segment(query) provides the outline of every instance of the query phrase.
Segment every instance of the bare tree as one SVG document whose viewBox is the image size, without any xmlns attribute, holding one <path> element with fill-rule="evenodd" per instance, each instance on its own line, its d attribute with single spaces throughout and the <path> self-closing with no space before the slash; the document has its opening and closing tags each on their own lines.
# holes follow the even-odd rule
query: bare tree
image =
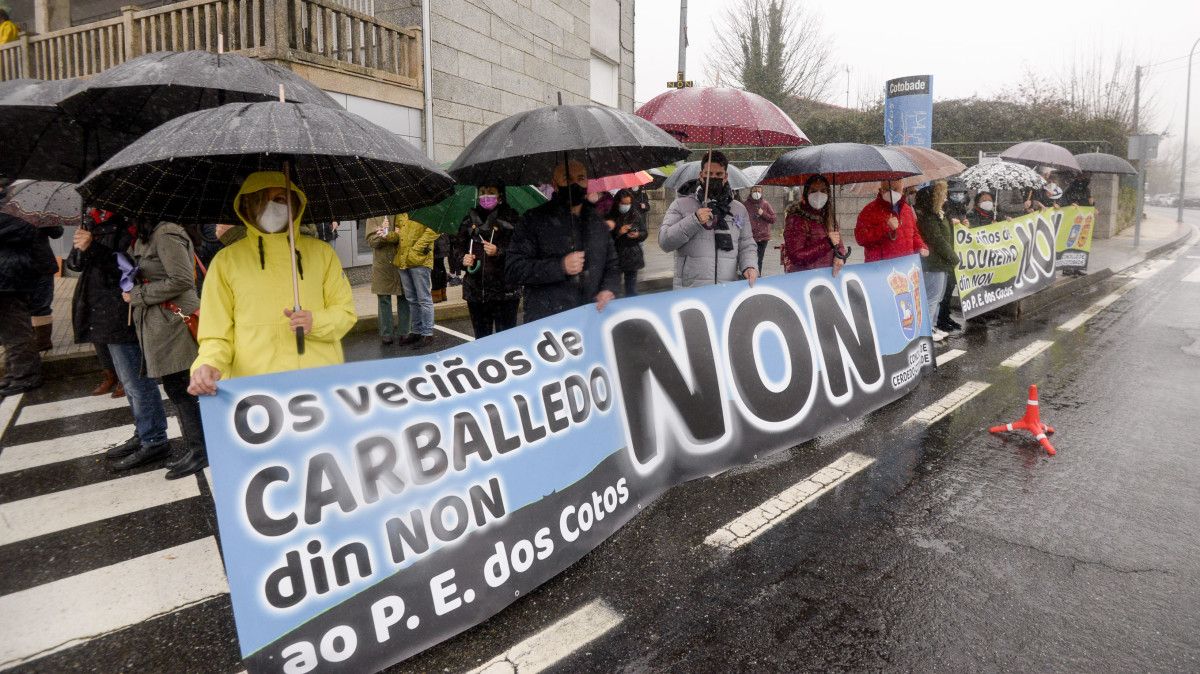
<svg viewBox="0 0 1200 674">
<path fill-rule="evenodd" d="M 1056 70 L 1048 73 L 1041 67 L 1026 66 L 1021 85 L 1000 95 L 1001 99 L 1031 105 L 1059 108 L 1075 119 L 1116 119 L 1125 129 L 1133 130 L 1135 77 L 1138 55 L 1120 44 L 1114 48 L 1094 44 L 1080 48 Z M 1139 127 L 1149 127 L 1155 108 L 1154 89 L 1144 78 L 1140 98 Z"/>
<path fill-rule="evenodd" d="M 715 53 L 706 66 L 711 80 L 718 72 L 724 81 L 761 95 L 784 108 L 794 99 L 824 100 L 838 72 L 832 58 L 829 40 L 823 31 L 819 15 L 798 0 L 734 0 L 714 27 L 718 37 Z"/>
</svg>

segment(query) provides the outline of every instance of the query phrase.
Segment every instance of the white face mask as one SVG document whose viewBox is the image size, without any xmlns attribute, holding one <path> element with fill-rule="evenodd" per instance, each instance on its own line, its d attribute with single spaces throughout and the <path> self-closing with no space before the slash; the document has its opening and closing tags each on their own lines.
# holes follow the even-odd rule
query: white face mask
<svg viewBox="0 0 1200 674">
<path fill-rule="evenodd" d="M 284 230 L 288 224 L 288 207 L 286 204 L 270 201 L 264 208 L 258 219 L 257 224 L 259 228 L 268 233 L 275 233 Z"/>
<path fill-rule="evenodd" d="M 751 192 L 750 196 L 752 200 L 760 200 L 762 197 L 762 193 L 757 191 L 753 192 Z"/>
<path fill-rule="evenodd" d="M 888 191 L 888 196 L 892 204 L 899 204 L 903 197 L 903 193 L 893 190 Z"/>
<path fill-rule="evenodd" d="M 1061 198 L 1063 191 L 1060 186 L 1054 183 L 1051 183 L 1047 186 L 1046 191 L 1050 198 L 1054 199 Z"/>
<path fill-rule="evenodd" d="M 810 206 L 815 209 L 818 210 L 822 209 L 828 201 L 828 195 L 820 192 L 813 192 L 808 195 L 807 199 Z"/>
<path fill-rule="evenodd" d="M 631 204 L 620 204 L 618 208 L 620 213 L 624 214 L 629 212 L 631 208 Z"/>
<path fill-rule="evenodd" d="M 978 206 L 980 210 L 987 212 L 991 212 L 994 207 L 993 203 L 990 201 L 983 201 L 985 202 L 980 202 Z"/>
</svg>

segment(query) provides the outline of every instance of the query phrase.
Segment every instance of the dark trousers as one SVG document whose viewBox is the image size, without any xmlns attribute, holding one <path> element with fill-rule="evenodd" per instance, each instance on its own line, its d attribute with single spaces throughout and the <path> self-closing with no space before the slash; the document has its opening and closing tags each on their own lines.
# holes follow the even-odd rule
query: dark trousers
<svg viewBox="0 0 1200 674">
<path fill-rule="evenodd" d="M 26 294 L 17 292 L 0 292 L 0 343 L 5 349 L 5 359 L 4 382 L 19 385 L 41 382 L 41 359 L 38 352 L 27 301 Z"/>
<path fill-rule="evenodd" d="M 632 297 L 638 294 L 637 288 L 638 280 L 638 271 L 623 271 L 624 287 L 624 297 Z"/>
<path fill-rule="evenodd" d="M 115 371 L 115 366 L 113 360 L 106 344 L 93 343 L 97 358 L 103 370 L 111 371 Z"/>
<path fill-rule="evenodd" d="M 520 299 L 480 302 L 468 302 L 468 307 L 473 327 L 474 336 L 478 339 L 515 327 Z"/>
<path fill-rule="evenodd" d="M 175 407 L 179 419 L 181 433 L 189 449 L 199 452 L 205 452 L 205 442 L 198 399 L 187 392 L 190 379 L 190 375 L 187 369 L 161 377 L 161 381 L 166 394 Z"/>
<path fill-rule="evenodd" d="M 937 318 L 937 322 L 941 323 L 951 319 L 950 301 L 955 291 L 956 279 L 954 272 L 947 272 L 948 276 L 945 291 L 939 306 L 939 314 Z"/>
<path fill-rule="evenodd" d="M 765 252 L 769 244 L 769 240 L 765 240 L 763 241 L 756 241 L 757 249 L 757 260 L 758 264 L 757 269 L 760 276 L 764 275 L 763 265 L 764 263 Z"/>
</svg>

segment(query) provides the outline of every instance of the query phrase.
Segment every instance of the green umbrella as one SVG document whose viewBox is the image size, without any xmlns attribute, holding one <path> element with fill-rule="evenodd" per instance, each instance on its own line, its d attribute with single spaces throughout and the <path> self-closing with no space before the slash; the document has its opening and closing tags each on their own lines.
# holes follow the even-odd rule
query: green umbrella
<svg viewBox="0 0 1200 674">
<path fill-rule="evenodd" d="M 459 184 L 452 195 L 439 203 L 410 212 L 409 217 L 440 233 L 456 233 L 469 210 L 477 204 L 477 186 Z M 520 214 L 528 210 L 547 202 L 547 198 L 535 187 L 528 185 L 522 186 L 506 187 L 506 203 Z"/>
</svg>

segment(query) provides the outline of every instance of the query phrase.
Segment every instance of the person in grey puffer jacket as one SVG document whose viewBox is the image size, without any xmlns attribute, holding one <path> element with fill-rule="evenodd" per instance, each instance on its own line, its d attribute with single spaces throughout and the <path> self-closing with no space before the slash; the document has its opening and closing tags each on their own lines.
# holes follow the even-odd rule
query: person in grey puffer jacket
<svg viewBox="0 0 1200 674">
<path fill-rule="evenodd" d="M 659 242 L 663 252 L 675 252 L 674 288 L 687 288 L 736 281 L 743 276 L 753 285 L 759 274 L 757 266 L 757 250 L 748 213 L 744 205 L 733 198 L 726 181 L 727 160 L 722 153 L 714 151 L 703 165 L 693 193 L 679 195 L 670 206 L 659 230 Z M 718 219 L 717 214 L 723 208 L 727 213 Z M 706 178 L 708 182 L 707 195 L 705 191 Z"/>
</svg>

